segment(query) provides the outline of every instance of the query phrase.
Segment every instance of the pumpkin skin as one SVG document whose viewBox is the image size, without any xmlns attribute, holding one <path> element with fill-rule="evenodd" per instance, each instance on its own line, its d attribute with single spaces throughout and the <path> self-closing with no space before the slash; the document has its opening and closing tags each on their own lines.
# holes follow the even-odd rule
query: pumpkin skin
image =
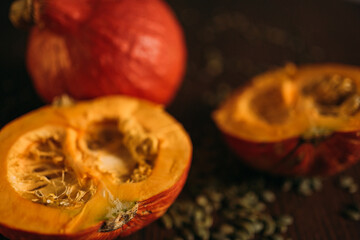
<svg viewBox="0 0 360 240">
<path fill-rule="evenodd" d="M 40 96 L 48 102 L 52 101 L 54 97 L 66 94 L 76 99 L 88 99 L 106 95 L 123 94 L 145 99 L 162 104 L 169 104 L 173 98 L 181 82 L 185 70 L 186 56 L 186 47 L 182 29 L 171 10 L 163 0 L 110 0 L 106 1 L 98 0 L 80 0 L 76 1 L 68 0 L 31 0 L 35 25 L 33 26 L 29 35 L 26 60 L 27 68 L 36 89 Z"/>
<path fill-rule="evenodd" d="M 180 192 L 186 180 L 190 166 L 192 149 L 190 139 L 182 127 L 159 106 L 140 100 L 127 97 L 116 96 L 118 97 L 107 97 L 87 102 L 81 102 L 71 106 L 51 107 L 43 107 L 12 122 L 3 128 L 0 133 L 0 138 L 3 143 L 0 156 L 2 166 L 0 207 L 0 233 L 10 239 L 113 239 L 119 236 L 126 236 L 142 228 L 160 217 L 174 201 Z M 152 173 L 140 181 L 130 181 L 113 182 L 111 175 L 103 171 L 101 167 L 89 168 L 90 165 L 85 164 L 80 167 L 80 171 L 90 171 L 89 175 L 93 176 L 97 191 L 85 202 L 79 207 L 62 208 L 63 207 L 40 204 L 29 199 L 20 194 L 17 188 L 22 187 L 25 183 L 17 185 L 11 179 L 16 177 L 11 169 L 13 156 L 19 156 L 16 151 L 22 151 L 23 139 L 37 139 L 42 133 L 44 129 L 50 129 L 50 134 L 54 126 L 67 129 L 69 133 L 74 130 L 77 134 L 75 138 L 77 143 L 72 146 L 80 146 L 85 131 L 92 131 L 91 122 L 106 119 L 132 119 L 140 124 L 145 130 L 159 141 L 158 149 L 153 160 Z M 103 214 L 115 207 L 114 203 L 130 203 L 135 203 L 136 208 L 130 208 L 131 214 L 121 216 L 122 212 L 112 218 Z M 65 158 L 76 163 L 75 156 L 82 156 L 80 161 L 71 166 L 88 161 L 64 140 L 62 150 L 73 157 Z M 119 217 L 123 219 L 120 225 L 105 225 L 109 222 L 111 223 Z M 130 128 L 128 133 L 132 136 L 134 129 Z M 125 136 L 127 132 L 121 132 Z"/>
<path fill-rule="evenodd" d="M 298 66 L 288 65 L 281 69 L 270 71 L 256 77 L 247 85 L 234 92 L 213 114 L 214 120 L 229 146 L 240 158 L 246 164 L 256 169 L 276 175 L 305 176 L 326 176 L 338 173 L 355 164 L 360 158 L 360 121 L 359 106 L 357 102 L 360 90 L 360 68 L 336 64 Z M 317 80 L 329 76 L 342 76 L 344 80 L 351 79 L 354 89 L 346 96 L 341 96 L 336 104 L 322 103 L 321 97 L 326 95 L 332 80 Z M 264 98 L 261 94 L 271 88 L 279 90 L 283 102 L 278 102 L 278 96 Z M 255 108 L 256 97 L 265 99 L 263 105 L 266 109 L 263 115 Z M 326 87 L 323 89 L 317 88 L 315 93 L 307 93 L 308 89 L 315 88 L 322 85 Z M 284 112 L 288 115 L 284 119 L 276 120 L 276 116 L 282 116 Z M 331 92 L 336 92 L 333 88 Z"/>
</svg>

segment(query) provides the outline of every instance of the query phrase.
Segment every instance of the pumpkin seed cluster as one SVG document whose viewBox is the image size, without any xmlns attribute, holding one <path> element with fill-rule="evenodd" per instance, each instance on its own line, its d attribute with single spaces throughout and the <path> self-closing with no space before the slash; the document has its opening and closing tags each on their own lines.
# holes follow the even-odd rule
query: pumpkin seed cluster
<svg viewBox="0 0 360 240">
<path fill-rule="evenodd" d="M 339 177 L 339 186 L 343 189 L 352 194 L 356 193 L 358 189 L 358 185 L 351 176 L 346 175 Z"/>
<path fill-rule="evenodd" d="M 345 217 L 347 219 L 355 221 L 360 221 L 360 206 L 357 204 L 348 204 L 343 208 L 342 213 L 343 217 Z"/>
<path fill-rule="evenodd" d="M 291 179 L 293 178 L 288 178 L 283 181 L 282 187 L 282 191 L 287 192 L 292 191 L 296 192 L 301 195 L 306 196 L 311 196 L 314 192 L 318 192 L 322 189 L 323 183 L 322 184 L 322 179 L 318 177 L 314 177 L 312 178 L 297 178 Z"/>
<path fill-rule="evenodd" d="M 351 203 L 349 204 L 345 204 L 341 212 L 342 216 L 347 219 L 355 221 L 360 221 L 360 207 L 358 203 Z M 355 194 L 358 190 L 358 185 L 352 177 L 348 175 L 343 175 L 338 178 L 338 183 L 340 187 L 341 188 L 346 191 L 350 194 Z"/>
<path fill-rule="evenodd" d="M 260 180 L 256 182 L 230 186 L 226 187 L 213 184 L 201 190 L 199 194 L 195 195 L 194 200 L 180 200 L 176 202 L 162 218 L 162 222 L 166 229 L 174 229 L 176 237 L 172 239 L 185 239 L 189 240 L 194 239 L 212 239 L 219 240 L 236 239 L 241 240 L 252 239 L 256 236 L 266 239 L 278 239 L 276 240 L 289 239 L 283 236 L 287 231 L 288 227 L 293 223 L 293 219 L 290 215 L 272 216 L 267 210 L 267 205 L 276 200 L 276 195 L 271 191 L 262 187 L 264 181 Z"/>
</svg>

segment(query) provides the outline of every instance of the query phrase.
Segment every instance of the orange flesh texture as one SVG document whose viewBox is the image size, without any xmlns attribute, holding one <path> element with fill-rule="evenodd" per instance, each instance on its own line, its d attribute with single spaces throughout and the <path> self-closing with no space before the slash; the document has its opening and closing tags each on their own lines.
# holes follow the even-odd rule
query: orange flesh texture
<svg viewBox="0 0 360 240">
<path fill-rule="evenodd" d="M 12 122 L 3 128 L 0 133 L 0 165 L 0 223 L 10 228 L 43 234 L 76 233 L 98 224 L 104 220 L 115 199 L 123 203 L 142 202 L 174 186 L 187 169 L 191 160 L 191 141 L 181 125 L 163 110 L 160 106 L 126 97 L 107 97 L 66 107 L 44 107 L 26 115 Z M 81 174 L 88 174 L 92 179 L 97 190 L 90 199 L 80 207 L 72 208 L 52 207 L 32 202 L 19 194 L 8 180 L 13 177 L 9 172 L 9 164 L 22 148 L 21 144 L 35 134 L 41 134 L 44 129 L 50 131 L 60 128 L 65 129 L 68 138 L 65 142 L 63 148 L 68 153 L 71 165 L 81 179 Z M 79 153 L 79 140 L 88 129 L 91 123 L 103 121 L 105 119 L 133 119 L 150 135 L 158 140 L 158 147 L 156 156 L 153 162 L 152 172 L 145 180 L 138 182 L 125 182 L 115 183 L 111 175 L 100 171 L 100 173 L 84 164 L 86 156 Z"/>
<path fill-rule="evenodd" d="M 299 67 L 290 64 L 281 69 L 272 71 L 255 77 L 249 85 L 243 88 L 238 90 L 214 112 L 213 117 L 217 125 L 225 134 L 255 142 L 272 142 L 300 136 L 313 137 L 320 131 L 339 132 L 350 132 L 360 129 L 360 110 L 353 114 L 338 114 L 334 115 L 321 113 L 319 105 L 313 97 L 304 93 L 304 89 L 308 86 L 314 83 L 315 80 L 326 76 L 338 76 L 351 79 L 355 84 L 354 90 L 357 95 L 360 91 L 360 69 L 355 67 L 335 64 L 315 65 Z"/>
</svg>

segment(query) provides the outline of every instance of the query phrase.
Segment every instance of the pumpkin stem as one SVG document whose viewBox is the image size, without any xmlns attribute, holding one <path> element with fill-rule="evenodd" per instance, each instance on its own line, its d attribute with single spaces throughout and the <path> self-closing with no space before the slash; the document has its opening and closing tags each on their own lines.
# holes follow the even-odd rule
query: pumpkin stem
<svg viewBox="0 0 360 240">
<path fill-rule="evenodd" d="M 33 4 L 33 0 L 17 0 L 12 3 L 12 4 L 10 8 L 9 18 L 13 25 L 18 28 L 22 28 L 26 29 L 32 26 L 34 23 Z"/>
</svg>

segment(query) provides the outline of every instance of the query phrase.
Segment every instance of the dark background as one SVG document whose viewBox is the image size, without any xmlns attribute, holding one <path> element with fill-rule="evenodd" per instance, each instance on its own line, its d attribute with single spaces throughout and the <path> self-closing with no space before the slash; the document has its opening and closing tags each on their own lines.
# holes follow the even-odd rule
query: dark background
<svg viewBox="0 0 360 240">
<path fill-rule="evenodd" d="M 194 158 L 189 180 L 181 197 L 187 197 L 188 188 L 197 181 L 192 179 L 214 176 L 224 181 L 236 183 L 241 175 L 246 176 L 259 174 L 246 168 L 231 154 L 223 143 L 210 117 L 211 113 L 222 98 L 233 89 L 249 80 L 254 75 L 283 65 L 288 62 L 299 64 L 322 62 L 335 62 L 356 65 L 360 65 L 360 4 L 355 2 L 335 1 L 325 1 L 231 0 L 168 0 L 173 8 L 184 28 L 187 40 L 189 53 L 188 70 L 184 82 L 173 103 L 168 107 L 168 111 L 182 122 L 191 135 L 194 146 Z M 269 207 L 273 214 L 288 213 L 294 216 L 295 222 L 286 235 L 292 238 L 306 240 L 360 239 L 360 223 L 343 219 L 339 213 L 343 205 L 350 202 L 360 202 L 360 194 L 350 195 L 336 186 L 337 177 L 332 177 L 325 180 L 323 190 L 310 197 L 304 197 L 294 193 L 282 193 L 274 183 L 273 190 L 278 194 L 278 200 Z M 2 30 L 0 37 L 0 126 L 29 111 L 43 105 L 32 86 L 24 64 L 27 32 L 13 28 L 8 19 L 8 10 L 12 0 L 1 0 L 0 5 L 0 26 Z M 166 231 L 156 222 L 126 239 L 162 239 L 166 236 L 171 236 L 171 231 Z M 345 173 L 353 176 L 356 181 L 360 182 L 360 169 L 357 165 Z M 277 182 L 275 178 L 269 177 L 270 181 Z"/>
</svg>

